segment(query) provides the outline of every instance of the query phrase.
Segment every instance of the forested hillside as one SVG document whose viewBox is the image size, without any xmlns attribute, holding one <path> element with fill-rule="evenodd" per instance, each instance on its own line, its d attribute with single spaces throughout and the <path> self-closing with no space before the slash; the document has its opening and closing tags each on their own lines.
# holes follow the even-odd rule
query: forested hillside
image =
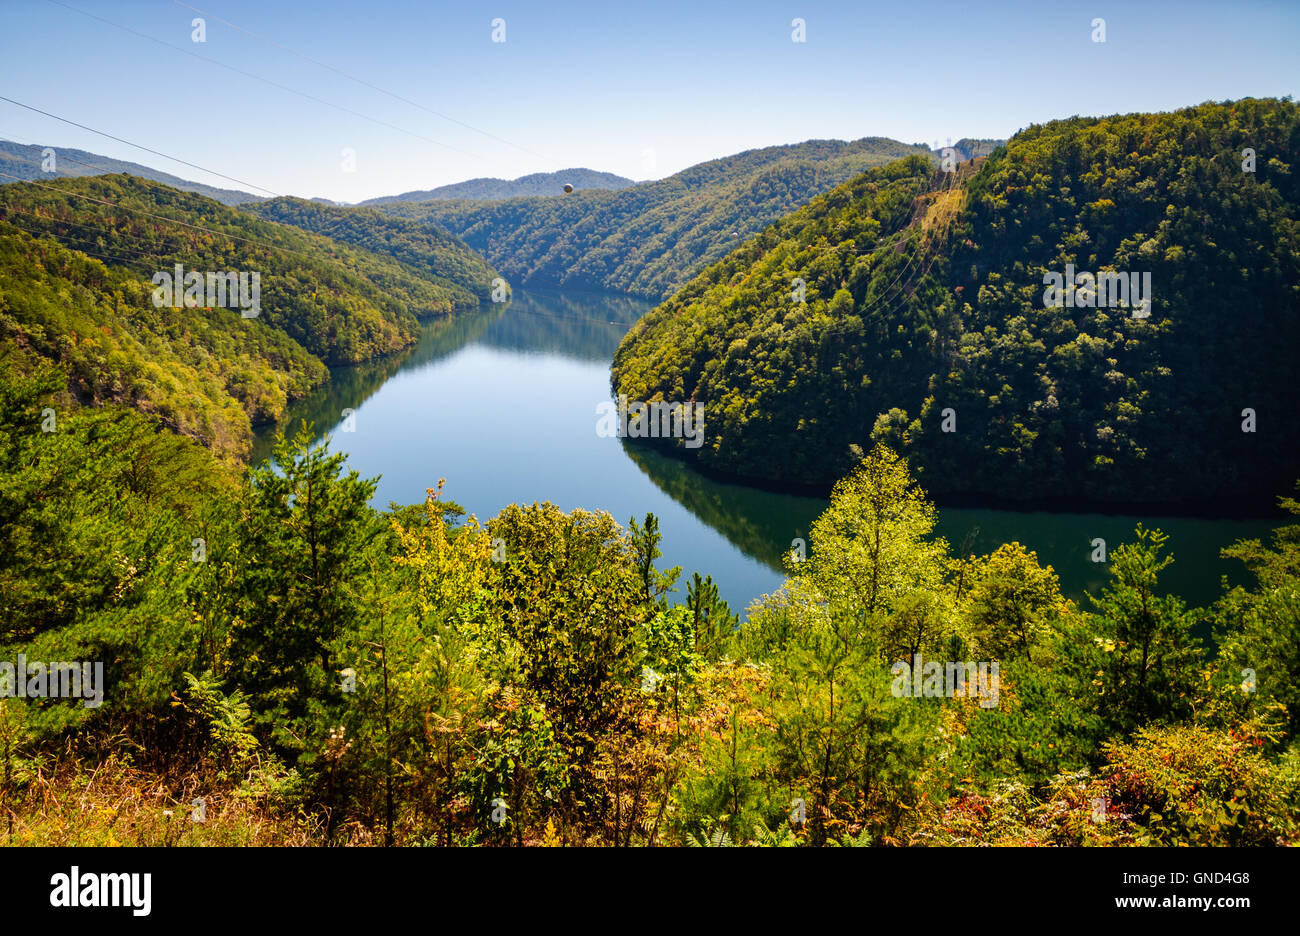
<svg viewBox="0 0 1300 936">
<path fill-rule="evenodd" d="M 264 219 L 286 224 L 379 254 L 391 256 L 417 275 L 442 288 L 456 309 L 473 308 L 490 297 L 492 280 L 497 275 L 480 256 L 455 237 L 435 226 L 388 216 L 374 210 L 336 206 L 294 198 L 278 198 L 246 207 L 251 212 Z M 389 276 L 373 279 L 382 288 L 390 288 Z"/>
<path fill-rule="evenodd" d="M 581 168 L 552 172 L 534 173 L 511 180 L 492 178 L 476 178 L 427 190 L 420 190 L 366 200 L 362 205 L 374 206 L 396 201 L 417 202 L 457 199 L 471 199 L 482 200 L 562 194 L 565 184 L 572 185 L 575 190 L 615 190 L 625 188 L 635 184 L 633 180 L 610 173 Z"/>
<path fill-rule="evenodd" d="M 909 453 L 930 491 L 1016 498 L 1083 498 L 1116 502 L 1183 501 L 1256 496 L 1285 485 L 1300 443 L 1300 408 L 1293 357 L 1300 340 L 1300 232 L 1297 228 L 1300 126 L 1294 101 L 1245 100 L 1166 113 L 1059 121 L 1023 131 L 981 163 L 946 173 L 916 158 L 863 174 L 768 228 L 704 272 L 630 330 L 613 361 L 615 390 L 637 400 L 697 400 L 707 406 L 706 443 L 696 454 L 705 465 L 755 480 L 829 485 L 877 440 Z M 1152 305 L 1088 308 L 1096 293 L 1080 278 L 1078 304 L 1045 305 L 1048 273 L 1065 274 L 1074 271 L 1150 274 Z"/>
<path fill-rule="evenodd" d="M 818 141 L 760 149 L 697 165 L 667 178 L 616 191 L 580 191 L 548 198 L 520 198 L 498 201 L 389 202 L 378 206 L 387 213 L 443 227 L 465 240 L 516 285 L 556 285 L 617 291 L 661 300 L 684 283 L 704 264 L 722 257 L 748 237 L 795 208 L 867 168 L 912 154 L 929 154 L 928 148 L 881 138 L 869 138 L 852 142 Z"/>
<path fill-rule="evenodd" d="M 418 335 L 418 316 L 446 315 L 478 304 L 465 288 L 434 281 L 395 259 L 253 217 L 204 198 L 127 175 L 0 186 L 0 348 L 7 368 L 28 372 L 43 362 L 57 362 L 68 375 L 70 397 L 87 403 L 120 402 L 161 416 L 165 424 L 230 456 L 247 452 L 251 423 L 276 419 L 288 402 L 326 379 L 326 364 L 353 363 L 409 346 Z M 176 263 L 188 271 L 243 271 L 260 275 L 260 313 L 246 318 L 238 308 L 188 305 L 156 307 L 153 301 L 155 271 L 172 272 Z"/>
<path fill-rule="evenodd" d="M 54 178 L 112 174 L 126 174 L 161 183 L 173 188 L 202 195 L 227 205 L 237 205 L 259 201 L 263 197 L 238 190 L 221 188 L 187 180 L 144 165 L 74 148 L 19 144 L 8 140 L 0 140 L 0 180 L 1 185 L 15 179 L 47 182 Z M 53 172 L 45 171 L 46 149 L 53 151 Z"/>
</svg>

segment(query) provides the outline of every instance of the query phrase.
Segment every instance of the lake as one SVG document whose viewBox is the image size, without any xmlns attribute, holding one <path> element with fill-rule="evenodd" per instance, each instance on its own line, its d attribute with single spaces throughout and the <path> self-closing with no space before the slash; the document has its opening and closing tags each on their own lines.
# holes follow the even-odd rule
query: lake
<svg viewBox="0 0 1300 936">
<path fill-rule="evenodd" d="M 422 502 L 426 489 L 447 478 L 444 495 L 485 521 L 511 502 L 550 501 L 563 509 L 607 510 L 621 523 L 656 513 L 663 536 L 661 566 L 682 565 L 684 580 L 694 571 L 712 575 L 735 612 L 781 585 L 781 557 L 825 506 L 826 499 L 770 492 L 706 478 L 678 459 L 596 433 L 596 404 L 610 399 L 608 364 L 624 332 L 653 304 L 633 298 L 567 291 L 516 291 L 513 302 L 425 327 L 418 345 L 392 358 L 332 371 L 330 384 L 292 406 L 282 425 L 289 435 L 306 419 L 364 477 L 381 477 L 373 504 Z M 1103 587 L 1106 567 L 1091 561 L 1092 539 L 1102 537 L 1110 551 L 1127 539 L 1138 521 L 1168 532 L 1174 561 L 1161 583 L 1193 604 L 1209 604 L 1218 593 L 1221 575 L 1239 580 L 1239 564 L 1219 558 L 1219 549 L 1241 537 L 1265 537 L 1274 520 L 1235 520 L 940 507 L 938 533 L 981 554 L 1016 539 L 1057 570 L 1065 594 L 1078 599 Z M 254 446 L 254 458 L 266 456 L 276 427 L 262 427 Z M 354 410 L 348 432 L 344 409 Z"/>
</svg>

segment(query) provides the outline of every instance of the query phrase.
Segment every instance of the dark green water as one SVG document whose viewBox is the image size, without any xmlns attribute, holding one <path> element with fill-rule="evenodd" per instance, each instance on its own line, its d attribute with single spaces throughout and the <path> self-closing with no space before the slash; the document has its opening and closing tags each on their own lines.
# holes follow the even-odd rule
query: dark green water
<svg viewBox="0 0 1300 936">
<path fill-rule="evenodd" d="M 485 521 L 510 502 L 551 501 L 566 511 L 578 507 L 610 511 L 620 522 L 654 512 L 664 534 L 662 564 L 713 575 L 725 597 L 737 611 L 781 584 L 780 557 L 826 505 L 823 499 L 768 492 L 705 478 L 677 459 L 596 434 L 596 404 L 609 399 L 608 366 L 620 338 L 650 304 L 636 299 L 582 293 L 518 292 L 511 304 L 427 327 L 418 346 L 392 359 L 334 371 L 330 385 L 294 406 L 284 426 L 290 434 L 304 418 L 331 437 L 331 447 L 348 453 L 351 466 L 367 477 L 381 476 L 374 504 L 421 502 L 426 489 L 446 477 L 445 495 Z M 941 508 L 939 534 L 982 553 L 1016 539 L 1057 570 L 1065 592 L 1076 599 L 1103 586 L 1106 568 L 1090 561 L 1092 539 L 1102 537 L 1111 551 L 1130 536 L 1137 521 L 1167 531 L 1175 561 L 1163 583 L 1193 604 L 1208 604 L 1218 594 L 1221 575 L 1237 576 L 1236 564 L 1219 558 L 1219 549 L 1239 538 L 1266 536 L 1272 521 L 1008 511 L 997 509 Z M 254 456 L 268 452 L 272 428 L 260 435 Z M 341 431 L 348 408 L 354 410 L 354 431 Z"/>
</svg>

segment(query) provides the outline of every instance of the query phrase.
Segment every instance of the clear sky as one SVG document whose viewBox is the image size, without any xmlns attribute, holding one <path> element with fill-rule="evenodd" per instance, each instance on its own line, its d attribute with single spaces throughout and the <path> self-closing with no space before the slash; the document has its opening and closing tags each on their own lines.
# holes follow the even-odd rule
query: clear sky
<svg viewBox="0 0 1300 936">
<path fill-rule="evenodd" d="M 1210 100 L 1295 94 L 1300 73 L 1300 1 L 1281 2 L 947 2 L 634 0 L 439 3 L 431 0 L 189 0 L 206 15 L 206 43 L 192 42 L 194 10 L 169 0 L 26 0 L 0 0 L 0 94 L 279 193 L 352 201 L 484 176 L 504 177 L 581 166 L 641 179 L 663 177 L 695 163 L 756 147 L 819 138 L 892 137 L 910 143 L 1007 136 L 1032 123 L 1073 115 L 1166 110 Z M 0 101 L 0 136 L 20 142 L 87 149 L 223 187 L 248 189 Z M 303 55 L 410 100 L 409 104 L 307 60 Z M 1092 20 L 1105 18 L 1106 43 L 1092 42 Z M 806 42 L 791 41 L 795 18 L 806 22 Z M 496 18 L 505 19 L 505 42 L 491 41 Z M 345 171 L 344 149 L 355 150 L 355 171 Z M 81 15 L 72 6 L 142 35 Z"/>
</svg>

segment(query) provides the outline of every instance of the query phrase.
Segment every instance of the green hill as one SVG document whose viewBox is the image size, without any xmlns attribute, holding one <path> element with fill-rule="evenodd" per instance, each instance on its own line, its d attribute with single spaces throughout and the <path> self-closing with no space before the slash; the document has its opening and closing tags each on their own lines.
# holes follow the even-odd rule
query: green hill
<svg viewBox="0 0 1300 936">
<path fill-rule="evenodd" d="M 808 201 L 867 168 L 917 153 L 930 154 L 928 149 L 878 137 L 849 142 L 826 140 L 754 150 L 695 166 L 667 178 L 614 191 L 577 191 L 565 196 L 484 201 L 389 202 L 378 206 L 386 213 L 444 227 L 478 250 L 515 285 L 564 286 L 622 292 L 661 300 L 684 284 L 703 265 L 721 258 L 745 238 Z"/>
<path fill-rule="evenodd" d="M 160 416 L 165 424 L 205 443 L 224 456 L 240 456 L 249 449 L 251 424 L 278 418 L 287 403 L 327 379 L 326 365 L 354 363 L 410 346 L 419 334 L 418 316 L 446 315 L 478 302 L 472 295 L 427 279 L 391 258 L 257 218 L 202 197 L 129 176 L 94 177 L 0 186 L 0 357 L 6 369 L 29 372 L 50 361 L 67 372 L 69 396 L 85 404 L 120 402 Z M 155 306 L 153 274 L 172 271 L 177 263 L 186 271 L 259 273 L 260 313 L 246 318 L 234 302 Z"/>
<path fill-rule="evenodd" d="M 361 203 L 366 207 L 397 201 L 421 202 L 456 199 L 470 199 L 487 200 L 520 197 L 561 195 L 565 184 L 570 184 L 577 190 L 599 189 L 604 190 L 622 189 L 635 184 L 633 180 L 610 173 L 581 168 L 575 168 L 554 172 L 534 173 L 511 180 L 492 178 L 476 178 L 431 189 L 407 192 L 402 194 L 371 199 Z"/>
<path fill-rule="evenodd" d="M 436 227 L 386 215 L 372 209 L 338 206 L 295 198 L 279 198 L 245 207 L 262 219 L 286 224 L 379 254 L 385 254 L 400 262 L 408 271 L 445 289 L 455 309 L 475 309 L 480 299 L 489 299 L 492 279 L 498 275 L 482 258 L 456 237 Z"/>
<path fill-rule="evenodd" d="M 1300 126 L 1294 101 L 1245 100 L 1164 113 L 1064 120 L 1024 130 L 980 164 L 945 173 L 913 158 L 863 174 L 752 238 L 645 317 L 626 335 L 613 364 L 614 387 L 634 400 L 697 400 L 708 406 L 702 464 L 742 477 L 785 484 L 827 485 L 877 438 L 908 452 L 930 491 L 1021 498 L 1079 498 L 1116 502 L 1174 502 L 1265 495 L 1290 485 L 1300 438 L 1300 409 L 1293 358 L 1300 339 L 1300 232 L 1297 228 Z M 1045 274 L 1064 274 L 1068 263 L 1077 271 L 1150 273 L 1154 303 L 1144 319 L 1128 308 L 1045 307 Z M 1255 172 L 1243 171 L 1243 149 L 1255 151 Z M 795 278 L 804 280 L 806 305 L 793 299 Z"/>
</svg>

